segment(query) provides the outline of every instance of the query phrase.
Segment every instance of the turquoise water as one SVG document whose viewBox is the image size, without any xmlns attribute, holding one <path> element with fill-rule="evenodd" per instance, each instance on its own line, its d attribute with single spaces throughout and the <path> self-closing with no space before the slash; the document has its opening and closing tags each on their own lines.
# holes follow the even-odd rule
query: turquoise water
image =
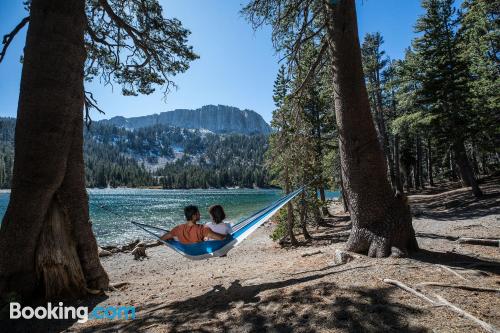
<svg viewBox="0 0 500 333">
<path fill-rule="evenodd" d="M 235 222 L 250 215 L 276 200 L 283 194 L 280 190 L 257 189 L 164 190 L 132 189 L 89 189 L 90 209 L 90 214 L 97 240 L 100 245 L 124 244 L 137 239 L 152 239 L 149 235 L 127 222 L 124 218 L 168 229 L 184 221 L 183 207 L 192 204 L 197 205 L 200 209 L 203 222 L 209 222 L 208 206 L 215 204 L 221 204 L 225 209 L 228 222 Z M 9 193 L 0 193 L 0 218 L 4 215 L 9 199 Z M 98 207 L 100 204 L 124 217 L 120 217 Z M 337 192 L 329 192 L 328 197 L 335 197 Z"/>
</svg>

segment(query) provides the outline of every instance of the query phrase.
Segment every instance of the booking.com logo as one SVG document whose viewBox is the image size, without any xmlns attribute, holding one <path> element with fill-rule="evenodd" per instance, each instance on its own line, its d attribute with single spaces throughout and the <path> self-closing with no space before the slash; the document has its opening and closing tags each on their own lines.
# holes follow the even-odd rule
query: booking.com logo
<svg viewBox="0 0 500 333">
<path fill-rule="evenodd" d="M 89 320 L 98 319 L 107 319 L 111 320 L 122 319 L 135 319 L 135 306 L 96 306 L 89 314 L 89 308 L 85 306 L 76 307 L 70 306 L 64 306 L 62 302 L 59 302 L 57 306 L 49 302 L 46 306 L 39 306 L 35 308 L 27 306 L 22 307 L 20 303 L 14 302 L 10 302 L 10 319 L 30 319 L 34 318 L 39 319 L 70 319 L 77 320 L 78 323 L 84 323 Z"/>
</svg>

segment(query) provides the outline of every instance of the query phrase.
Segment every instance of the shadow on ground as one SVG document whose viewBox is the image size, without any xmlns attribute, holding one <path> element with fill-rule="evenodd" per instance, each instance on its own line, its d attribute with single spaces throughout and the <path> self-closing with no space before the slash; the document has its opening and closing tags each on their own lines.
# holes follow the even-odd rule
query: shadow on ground
<svg viewBox="0 0 500 333">
<path fill-rule="evenodd" d="M 339 288 L 335 283 L 315 280 L 342 272 L 364 268 L 363 266 L 287 280 L 250 285 L 242 285 L 239 280 L 234 280 L 228 288 L 218 285 L 206 293 L 199 296 L 167 304 L 157 302 L 144 305 L 138 314 L 138 319 L 124 324 L 104 323 L 95 326 L 84 332 L 111 332 L 116 331 L 135 332 L 143 328 L 157 327 L 173 332 L 314 332 L 318 329 L 337 329 L 347 332 L 424 332 L 425 328 L 410 325 L 406 319 L 427 310 L 420 309 L 388 300 L 395 288 L 369 288 L 361 287 Z M 303 284 L 300 288 L 286 288 Z"/>
<path fill-rule="evenodd" d="M 472 268 L 475 270 L 500 275 L 500 262 L 475 257 L 455 252 L 437 252 L 424 249 L 421 249 L 410 258 L 430 264 L 439 264 L 457 268 L 468 269 Z"/>
<path fill-rule="evenodd" d="M 485 182 L 481 185 L 484 195 L 478 199 L 472 195 L 471 191 L 461 191 L 446 193 L 428 198 L 417 198 L 411 200 L 412 209 L 416 218 L 426 218 L 440 220 L 462 220 L 476 218 L 494 214 L 500 214 L 500 191 L 496 184 L 500 179 L 494 178 Z"/>
</svg>

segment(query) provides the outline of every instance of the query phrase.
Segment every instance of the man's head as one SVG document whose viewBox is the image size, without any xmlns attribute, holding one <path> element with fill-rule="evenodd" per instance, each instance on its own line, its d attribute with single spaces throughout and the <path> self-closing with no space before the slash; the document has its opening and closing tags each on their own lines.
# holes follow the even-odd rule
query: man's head
<svg viewBox="0 0 500 333">
<path fill-rule="evenodd" d="M 196 222 L 200 220 L 200 213 L 198 207 L 193 205 L 189 205 L 184 208 L 184 213 L 187 221 L 191 221 Z"/>
</svg>

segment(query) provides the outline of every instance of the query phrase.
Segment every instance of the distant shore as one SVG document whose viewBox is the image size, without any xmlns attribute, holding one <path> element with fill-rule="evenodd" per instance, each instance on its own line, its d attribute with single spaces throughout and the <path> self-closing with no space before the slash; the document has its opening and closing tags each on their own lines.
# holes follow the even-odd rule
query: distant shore
<svg viewBox="0 0 500 333">
<path fill-rule="evenodd" d="M 277 187 L 256 187 L 252 188 L 242 187 L 231 187 L 209 188 L 175 188 L 177 189 L 169 188 L 164 188 L 160 186 L 141 186 L 139 187 L 115 187 L 101 188 L 95 187 L 91 188 L 87 188 L 87 190 L 117 190 L 121 189 L 132 190 L 140 189 L 149 190 L 234 190 L 239 190 L 243 189 L 254 190 L 281 190 Z M 10 193 L 12 189 L 0 189 L 0 193 Z"/>
</svg>

